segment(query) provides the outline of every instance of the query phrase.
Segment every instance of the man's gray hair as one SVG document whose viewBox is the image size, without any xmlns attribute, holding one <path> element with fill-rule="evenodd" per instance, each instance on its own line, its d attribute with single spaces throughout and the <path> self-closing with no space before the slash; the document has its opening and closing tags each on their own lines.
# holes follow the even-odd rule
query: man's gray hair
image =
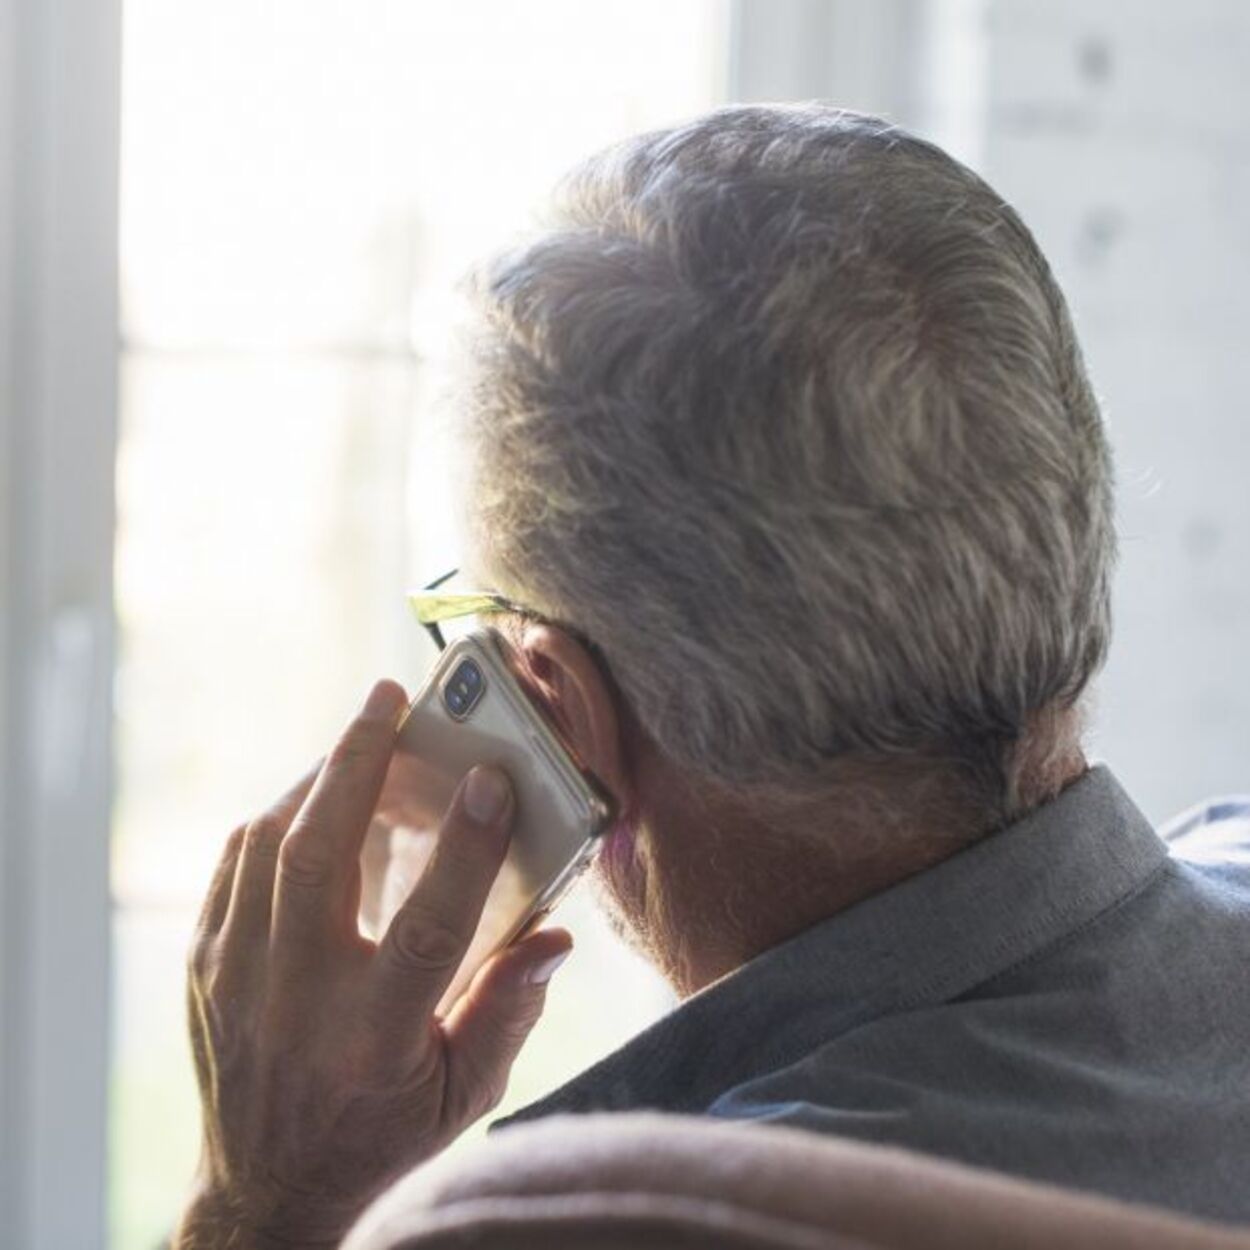
<svg viewBox="0 0 1250 1250">
<path fill-rule="evenodd" d="M 1036 712 L 1074 702 L 1104 659 L 1109 637 L 1109 580 L 1115 557 L 1110 454 L 1064 298 L 1041 252 L 1017 214 L 979 177 L 935 146 L 875 117 L 815 105 L 733 107 L 620 144 L 590 159 L 568 178 L 549 229 L 480 273 L 472 413 L 474 545 L 501 589 L 593 639 L 640 724 L 668 757 L 721 782 L 807 788 L 845 753 L 947 757 L 998 789 L 993 801 L 1010 809 L 1012 750 Z"/>
</svg>

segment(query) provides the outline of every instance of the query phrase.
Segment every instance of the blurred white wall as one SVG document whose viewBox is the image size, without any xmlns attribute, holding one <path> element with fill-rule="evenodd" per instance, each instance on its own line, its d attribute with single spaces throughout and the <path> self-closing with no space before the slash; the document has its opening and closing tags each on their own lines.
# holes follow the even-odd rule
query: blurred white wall
<svg viewBox="0 0 1250 1250">
<path fill-rule="evenodd" d="M 1109 762 L 1149 816 L 1157 821 L 1207 795 L 1250 790 L 1250 452 L 1246 450 L 1250 312 L 1250 7 L 1244 0 L 1137 0 L 873 0 L 746 0 L 738 6 L 735 94 L 744 99 L 823 97 L 885 115 L 932 137 L 977 169 L 1016 206 L 1038 237 L 1067 294 L 1116 451 L 1122 552 L 1115 599 L 1116 633 L 1110 661 L 1096 688 L 1093 753 Z"/>
<path fill-rule="evenodd" d="M 1099 690 L 1096 748 L 1113 765 L 1149 815 L 1159 819 L 1209 793 L 1250 789 L 1250 463 L 1246 444 L 1250 314 L 1250 7 L 1241 0 L 1141 0 L 1126 21 L 1126 6 L 1114 0 L 998 1 L 989 13 L 984 171 L 1029 219 L 1068 293 L 1117 454 L 1122 555 L 1116 594 L 1116 642 Z"/>
</svg>

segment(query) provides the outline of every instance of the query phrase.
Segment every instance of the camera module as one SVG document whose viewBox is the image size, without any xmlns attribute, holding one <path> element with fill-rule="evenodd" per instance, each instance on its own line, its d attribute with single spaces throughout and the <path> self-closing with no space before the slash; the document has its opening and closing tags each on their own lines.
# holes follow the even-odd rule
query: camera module
<svg viewBox="0 0 1250 1250">
<path fill-rule="evenodd" d="M 468 716 L 480 698 L 484 688 L 484 677 L 478 664 L 472 659 L 465 659 L 459 663 L 443 687 L 444 702 L 449 712 L 455 719 L 462 720 Z"/>
</svg>

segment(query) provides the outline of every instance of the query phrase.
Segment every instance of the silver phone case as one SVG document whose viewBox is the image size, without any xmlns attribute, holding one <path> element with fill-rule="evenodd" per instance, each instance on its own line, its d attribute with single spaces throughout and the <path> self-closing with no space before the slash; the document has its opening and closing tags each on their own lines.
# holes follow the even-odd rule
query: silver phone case
<svg viewBox="0 0 1250 1250">
<path fill-rule="evenodd" d="M 503 769 L 512 782 L 516 806 L 509 848 L 468 951 L 437 1010 L 445 1015 L 487 957 L 528 931 L 550 913 L 591 862 L 614 811 L 602 784 L 579 765 L 513 672 L 509 644 L 494 631 L 479 631 L 457 639 L 444 651 L 411 704 L 398 732 L 395 754 L 365 854 L 362 914 L 366 929 L 380 935 L 420 875 L 431 852 L 437 827 L 461 779 L 474 765 L 487 764 Z M 471 655 L 485 676 L 482 694 L 465 720 L 453 717 L 444 700 L 443 688 L 462 660 Z"/>
</svg>

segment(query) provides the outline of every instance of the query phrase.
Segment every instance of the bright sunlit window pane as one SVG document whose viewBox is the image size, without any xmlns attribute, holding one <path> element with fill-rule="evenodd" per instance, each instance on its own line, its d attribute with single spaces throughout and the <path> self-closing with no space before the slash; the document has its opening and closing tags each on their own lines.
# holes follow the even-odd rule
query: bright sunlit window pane
<svg viewBox="0 0 1250 1250">
<path fill-rule="evenodd" d="M 125 15 L 122 196 L 123 426 L 118 476 L 119 788 L 113 847 L 116 951 L 112 1212 L 114 1246 L 151 1246 L 169 1227 L 194 1166 L 199 1133 L 182 1017 L 184 953 L 197 902 L 228 830 L 294 780 L 323 749 L 376 674 L 389 672 L 414 685 L 431 656 L 403 606 L 405 587 L 455 553 L 447 447 L 432 414 L 453 283 L 471 262 L 526 225 L 530 209 L 569 163 L 613 138 L 700 111 L 718 101 L 725 34 L 721 0 L 540 0 L 534 3 L 258 3 L 127 0 Z M 645 1024 L 668 1005 L 654 976 L 616 944 L 585 899 L 568 907 L 579 949 L 553 988 L 548 1014 L 515 1072 L 510 1107 L 535 1097 Z"/>
</svg>

